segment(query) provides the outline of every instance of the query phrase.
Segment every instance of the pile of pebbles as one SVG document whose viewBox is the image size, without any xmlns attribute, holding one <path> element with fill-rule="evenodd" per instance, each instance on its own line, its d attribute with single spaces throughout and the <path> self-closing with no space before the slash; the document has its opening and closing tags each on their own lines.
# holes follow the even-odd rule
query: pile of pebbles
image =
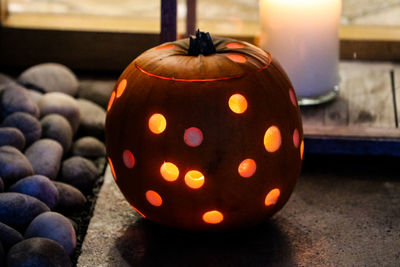
<svg viewBox="0 0 400 267">
<path fill-rule="evenodd" d="M 104 133 L 107 101 L 113 87 L 98 90 L 93 86 L 81 86 L 73 72 L 62 64 L 46 63 L 31 67 L 25 71 L 15 80 L 6 75 L 0 73 L 0 266 L 72 266 L 71 258 L 76 248 L 77 241 L 76 232 L 78 225 L 69 217 L 84 207 L 99 177 L 103 174 L 106 162 L 105 156 Z"/>
</svg>

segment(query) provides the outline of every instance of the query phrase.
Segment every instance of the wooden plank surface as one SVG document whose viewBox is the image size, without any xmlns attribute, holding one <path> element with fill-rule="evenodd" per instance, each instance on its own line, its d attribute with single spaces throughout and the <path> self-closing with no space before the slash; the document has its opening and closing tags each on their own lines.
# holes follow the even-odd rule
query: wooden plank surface
<svg viewBox="0 0 400 267">
<path fill-rule="evenodd" d="M 340 64 L 340 96 L 334 101 L 323 105 L 310 107 L 302 107 L 303 123 L 306 126 L 362 126 L 380 128 L 396 128 L 390 71 L 395 67 L 389 63 L 371 63 L 349 62 L 344 62 Z"/>
</svg>

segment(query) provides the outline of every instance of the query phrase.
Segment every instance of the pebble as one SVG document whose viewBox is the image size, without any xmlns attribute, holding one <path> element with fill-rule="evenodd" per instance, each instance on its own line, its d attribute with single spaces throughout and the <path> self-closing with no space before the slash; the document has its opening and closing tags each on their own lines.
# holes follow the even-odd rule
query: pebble
<svg viewBox="0 0 400 267">
<path fill-rule="evenodd" d="M 4 183 L 1 177 L 0 178 L 0 193 L 4 192 Z"/>
<path fill-rule="evenodd" d="M 85 137 L 83 137 L 75 141 L 72 148 L 72 154 L 76 156 L 80 156 L 89 158 L 104 157 L 106 154 L 106 150 L 105 146 L 101 141 L 96 138 L 89 136 Z"/>
<path fill-rule="evenodd" d="M 40 111 L 41 118 L 49 114 L 58 114 L 64 116 L 69 122 L 72 128 L 74 133 L 77 131 L 79 124 L 80 119 L 80 115 L 78 103 L 74 98 L 66 94 L 58 92 L 51 93 L 47 93 L 39 100 L 38 104 Z"/>
<path fill-rule="evenodd" d="M 108 102 L 115 85 L 115 81 L 94 81 L 93 80 L 86 82 L 84 81 L 80 83 L 80 86 L 78 94 L 79 98 L 82 98 L 90 100 L 99 105 L 105 109 L 107 108 Z"/>
<path fill-rule="evenodd" d="M 4 118 L 10 114 L 18 111 L 28 113 L 35 117 L 39 117 L 39 111 L 38 107 L 31 98 L 29 92 L 23 87 L 15 83 L 8 83 L 4 88 L 2 94 L 0 105 L 1 107 L 0 112 L 1 117 Z"/>
<path fill-rule="evenodd" d="M 54 140 L 60 143 L 63 148 L 64 154 L 68 152 L 70 148 L 72 143 L 73 135 L 72 129 L 68 121 L 62 116 L 58 114 L 50 114 L 42 118 L 41 122 L 42 128 L 42 138 L 49 138 Z"/>
<path fill-rule="evenodd" d="M 41 92 L 35 90 L 29 89 L 28 90 L 28 91 L 30 95 L 30 96 L 34 103 L 38 104 L 39 101 L 43 95 Z"/>
<path fill-rule="evenodd" d="M 4 145 L 12 146 L 20 150 L 23 150 L 25 146 L 25 137 L 21 131 L 17 128 L 11 127 L 3 127 L 1 128 L 0 129 L 0 146 L 6 146 Z"/>
<path fill-rule="evenodd" d="M 0 241 L 0 266 L 4 266 L 5 262 L 4 264 L 5 260 L 4 259 L 5 257 L 5 252 L 3 248 L 3 246 Z"/>
<path fill-rule="evenodd" d="M 65 251 L 63 247 L 56 242 L 52 240 L 45 238 L 37 238 L 31 238 L 24 240 L 12 247 L 8 253 L 7 258 L 7 263 L 9 267 L 22 267 L 35 266 L 58 267 L 71 267 L 72 265 L 71 261 L 68 255 Z"/>
<path fill-rule="evenodd" d="M 12 192 L 0 193 L 0 221 L 10 226 L 15 227 L 19 229 L 24 227 L 28 225 L 35 217 L 42 213 L 50 210 L 46 204 L 35 198 L 24 194 Z"/>
<path fill-rule="evenodd" d="M 87 201 L 85 196 L 76 188 L 68 184 L 60 182 L 54 181 L 53 180 L 53 184 L 57 187 L 59 194 L 59 199 L 56 208 L 61 210 L 72 211 L 83 208 Z"/>
<path fill-rule="evenodd" d="M 63 149 L 61 145 L 57 142 L 51 139 L 41 139 L 32 144 L 25 152 L 26 156 L 31 163 L 34 170 L 35 174 L 43 175 L 53 180 L 56 179 L 58 173 L 60 168 L 60 165 L 63 153 Z"/>
<path fill-rule="evenodd" d="M 9 84 L 10 83 L 14 83 L 14 80 L 9 76 L 5 74 L 1 73 L 0 74 L 0 86 L 3 85 Z"/>
<path fill-rule="evenodd" d="M 33 168 L 31 164 L 27 158 L 17 149 L 13 147 L 9 146 L 2 146 L 0 149 L 0 176 L 2 179 L 6 188 L 20 179 L 34 174 Z"/>
<path fill-rule="evenodd" d="M 103 138 L 104 134 L 106 114 L 106 111 L 100 106 L 96 104 L 91 101 L 84 99 L 78 99 L 77 101 L 79 106 L 80 114 L 82 114 L 80 120 L 79 131 L 81 135 L 95 136 L 98 137 Z"/>
<path fill-rule="evenodd" d="M 76 245 L 76 234 L 72 224 L 67 218 L 60 214 L 55 212 L 45 212 L 36 217 L 29 225 L 26 230 L 24 238 L 41 237 L 50 239 L 55 241 L 61 245 L 70 256 L 74 252 Z"/>
<path fill-rule="evenodd" d="M 26 70 L 19 76 L 18 81 L 26 86 L 26 87 L 35 89 L 39 91 L 47 93 L 50 92 L 62 92 L 69 95 L 74 96 L 76 95 L 78 91 L 79 83 L 74 73 L 67 67 L 63 65 L 55 63 L 43 63 L 31 67 Z"/>
<path fill-rule="evenodd" d="M 14 245 L 23 240 L 23 237 L 18 231 L 11 227 L 5 224 L 0 222 L 0 243 L 2 243 L 5 250 L 6 251 L 7 251 Z"/>
<path fill-rule="evenodd" d="M 36 118 L 31 115 L 27 113 L 21 112 L 15 112 L 5 118 L 2 125 L 6 127 L 14 127 L 19 129 L 24 135 L 26 143 L 26 145 L 29 145 L 40 138 L 42 133 L 42 128 L 40 123 Z"/>
<path fill-rule="evenodd" d="M 51 182 L 49 178 L 41 175 L 34 175 L 22 179 L 13 185 L 7 190 L 10 192 L 16 192 L 21 193 L 32 196 L 40 200 L 44 203 L 52 210 L 57 204 L 59 196 L 59 192 L 55 185 Z"/>
<path fill-rule="evenodd" d="M 98 172 L 96 166 L 89 160 L 79 156 L 75 156 L 66 160 L 62 163 L 60 179 L 59 180 L 66 183 L 72 185 L 80 190 L 80 191 L 85 192 L 89 190 L 92 186 L 98 176 Z"/>
</svg>

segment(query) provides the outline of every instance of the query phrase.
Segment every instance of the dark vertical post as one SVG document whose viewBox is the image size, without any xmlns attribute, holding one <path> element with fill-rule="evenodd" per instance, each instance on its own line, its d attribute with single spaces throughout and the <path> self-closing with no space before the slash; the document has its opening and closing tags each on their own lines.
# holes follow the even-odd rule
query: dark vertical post
<svg viewBox="0 0 400 267">
<path fill-rule="evenodd" d="M 196 30 L 197 18 L 197 13 L 196 9 L 197 1 L 195 0 L 186 0 L 187 9 L 186 24 L 186 34 L 187 36 L 194 35 Z"/>
<path fill-rule="evenodd" d="M 162 43 L 171 41 L 175 41 L 177 38 L 177 0 L 161 0 L 161 25 L 160 42 Z"/>
</svg>

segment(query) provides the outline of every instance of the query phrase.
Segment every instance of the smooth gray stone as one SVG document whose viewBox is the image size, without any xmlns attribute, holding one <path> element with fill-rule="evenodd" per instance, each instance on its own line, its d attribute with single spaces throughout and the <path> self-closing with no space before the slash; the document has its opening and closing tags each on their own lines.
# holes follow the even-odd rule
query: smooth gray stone
<svg viewBox="0 0 400 267">
<path fill-rule="evenodd" d="M 0 129 L 0 146 L 9 145 L 7 146 L 12 146 L 20 150 L 23 150 L 25 146 L 25 137 L 23 133 L 17 128 L 11 127 L 3 127 L 1 128 Z"/>
<path fill-rule="evenodd" d="M 2 146 L 0 149 L 0 176 L 2 179 L 6 188 L 20 179 L 34 174 L 33 168 L 31 164 L 27 158 L 17 149 L 13 147 L 9 146 Z"/>
<path fill-rule="evenodd" d="M 83 98 L 92 101 L 105 109 L 107 108 L 109 99 L 112 92 L 115 86 L 116 81 L 97 81 L 92 80 L 88 81 L 81 81 L 79 89 L 78 96 L 79 98 Z"/>
<path fill-rule="evenodd" d="M 24 135 L 26 143 L 26 145 L 29 145 L 37 140 L 41 137 L 42 132 L 42 128 L 40 123 L 36 118 L 31 115 L 27 113 L 21 112 L 16 112 L 12 114 L 11 114 L 5 118 L 2 125 L 6 127 L 11 127 L 18 128 Z"/>
<path fill-rule="evenodd" d="M 80 117 L 80 113 L 78 103 L 74 98 L 69 95 L 62 93 L 58 92 L 46 93 L 39 101 L 38 104 L 40 111 L 40 116 L 43 117 L 49 114 L 58 114 L 64 116 L 69 122 L 72 128 L 74 133 L 76 132 L 79 126 Z"/>
<path fill-rule="evenodd" d="M 49 114 L 42 118 L 41 122 L 42 128 L 42 138 L 49 138 L 54 140 L 60 143 L 63 148 L 64 154 L 68 152 L 72 144 L 73 134 L 71 126 L 65 117 L 58 114 Z"/>
<path fill-rule="evenodd" d="M 73 186 L 62 182 L 53 181 L 54 184 L 57 188 L 59 192 L 59 200 L 57 206 L 56 205 L 57 210 L 68 211 L 74 211 L 78 209 L 82 209 L 86 203 L 87 202 L 86 197 L 82 194 L 83 193 Z"/>
<path fill-rule="evenodd" d="M 35 198 L 24 194 L 12 192 L 5 193 L 0 193 L 0 221 L 10 226 L 15 227 L 19 229 L 24 227 L 28 225 L 35 217 L 42 213 L 50 210 L 46 204 Z"/>
<path fill-rule="evenodd" d="M 1 177 L 0 178 L 0 192 L 1 194 L 4 190 L 4 183 Z"/>
<path fill-rule="evenodd" d="M 104 143 L 103 143 L 95 137 L 87 136 L 88 137 L 83 137 L 75 141 L 72 148 L 72 153 L 73 155 L 85 157 L 90 158 L 104 157 L 106 154 L 106 149 Z"/>
<path fill-rule="evenodd" d="M 59 180 L 62 182 L 67 183 L 77 188 L 82 192 L 86 192 L 92 188 L 93 184 L 98 176 L 99 175 L 96 166 L 89 160 L 79 156 L 75 156 L 63 161 L 61 169 L 61 174 Z"/>
<path fill-rule="evenodd" d="M 62 245 L 64 249 L 69 255 L 73 253 L 76 246 L 76 237 L 75 230 L 69 219 L 58 213 L 54 212 L 45 212 L 36 217 L 30 224 L 27 228 L 24 237 L 26 238 L 37 237 L 41 237 L 50 239 Z"/>
<path fill-rule="evenodd" d="M 58 189 L 59 195 L 59 199 L 56 208 L 57 210 L 70 211 L 75 211 L 83 208 L 85 205 L 87 201 L 85 196 L 83 195 L 81 191 L 71 185 L 61 182 L 53 181 L 53 183 L 56 187 Z"/>
<path fill-rule="evenodd" d="M 14 245 L 23 240 L 23 237 L 18 231 L 11 227 L 1 222 L 0 223 L 0 243 L 2 243 L 5 250 L 6 251 L 7 251 Z"/>
<path fill-rule="evenodd" d="M 34 101 L 34 103 L 38 104 L 39 101 L 43 95 L 44 94 L 40 92 L 35 90 L 29 89 L 28 90 L 28 91 L 32 100 Z"/>
<path fill-rule="evenodd" d="M 44 203 L 52 210 L 57 204 L 59 196 L 58 188 L 52 183 L 50 179 L 44 176 L 40 175 L 33 175 L 20 180 L 9 188 L 7 192 L 16 192 L 25 194 L 36 198 L 40 200 Z"/>
<path fill-rule="evenodd" d="M 103 139 L 104 134 L 106 114 L 106 111 L 102 107 L 91 101 L 84 99 L 79 99 L 77 100 L 80 112 L 82 115 L 80 119 L 79 132 L 82 135 L 95 136 Z"/>
<path fill-rule="evenodd" d="M 0 74 L 0 85 L 2 84 L 6 84 L 15 82 L 14 79 L 13 79 L 9 76 L 5 74 L 1 73 Z"/>
<path fill-rule="evenodd" d="M 43 63 L 31 67 L 26 70 L 19 76 L 18 81 L 26 86 L 26 87 L 35 89 L 45 93 L 52 92 L 62 92 L 69 95 L 74 96 L 76 95 L 78 91 L 79 83 L 74 73 L 67 67 L 63 65 L 56 63 Z"/>
<path fill-rule="evenodd" d="M 25 152 L 26 156 L 31 163 L 34 170 L 35 174 L 43 175 L 53 180 L 56 179 L 57 175 L 59 171 L 62 157 L 63 153 L 63 149 L 61 145 L 57 142 L 51 139 L 41 139 L 32 144 Z"/>
<path fill-rule="evenodd" d="M 15 83 L 9 83 L 4 87 L 0 101 L 0 108 L 1 106 L 0 114 L 2 118 L 4 118 L 11 114 L 15 112 L 23 112 L 28 113 L 35 117 L 39 117 L 39 111 L 38 107 L 31 98 L 29 92 L 23 87 Z"/>
<path fill-rule="evenodd" d="M 7 263 L 9 267 L 71 267 L 72 265 L 71 261 L 69 257 L 65 251 L 63 247 L 56 242 L 52 240 L 45 238 L 29 238 L 17 244 L 11 248 L 7 256 Z"/>
</svg>

